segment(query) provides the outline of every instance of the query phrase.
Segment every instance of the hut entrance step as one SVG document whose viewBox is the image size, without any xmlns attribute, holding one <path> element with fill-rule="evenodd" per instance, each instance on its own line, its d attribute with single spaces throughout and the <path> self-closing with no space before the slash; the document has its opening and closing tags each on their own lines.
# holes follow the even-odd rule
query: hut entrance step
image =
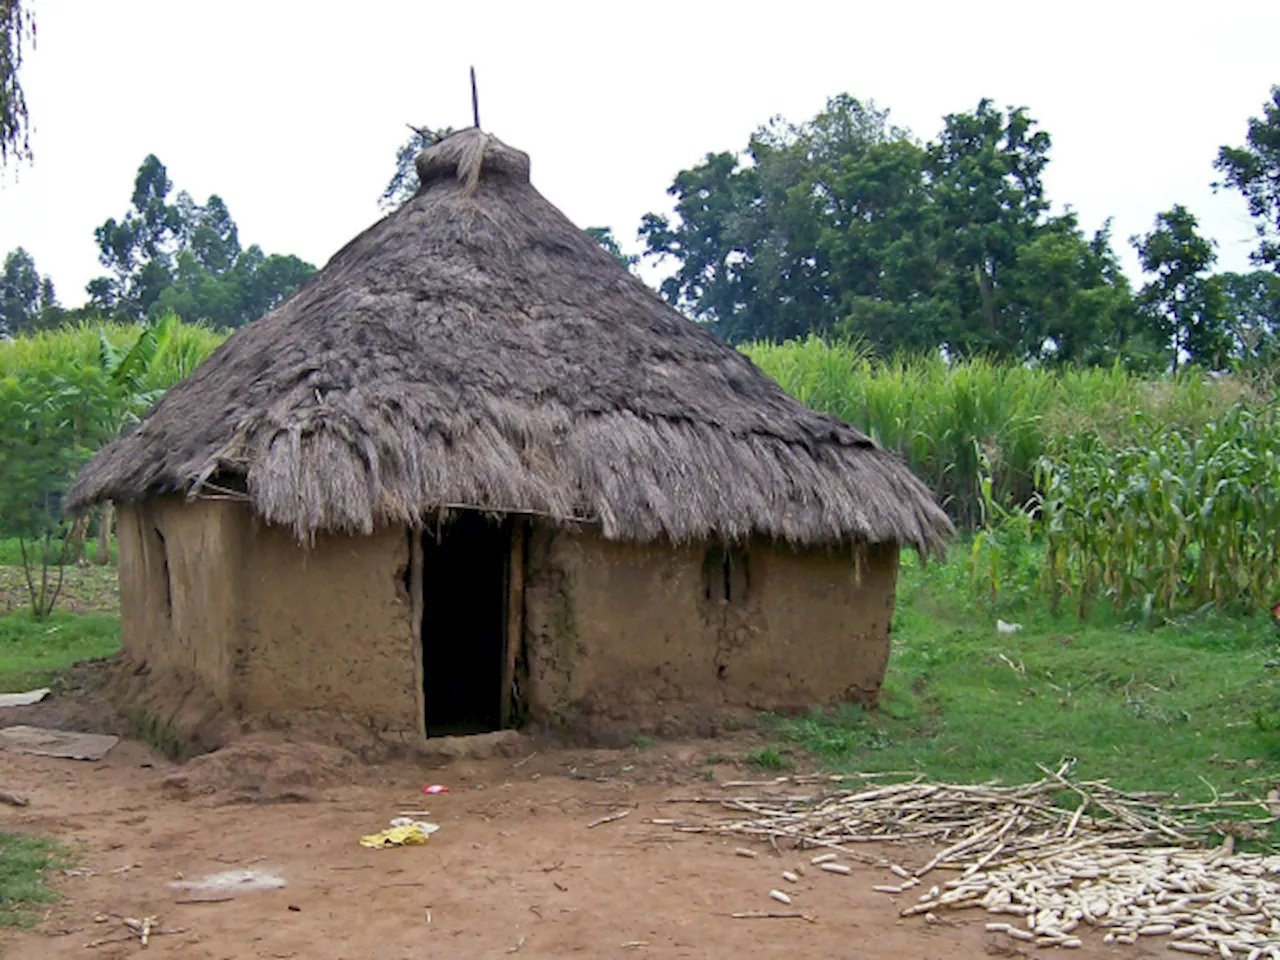
<svg viewBox="0 0 1280 960">
<path fill-rule="evenodd" d="M 429 529 L 423 532 L 423 619 L 421 625 L 425 720 L 426 736 L 463 735 L 496 731 L 503 725 L 508 624 L 509 564 L 513 526 L 508 522 L 496 522 L 476 512 L 460 512 L 438 530 Z"/>
</svg>

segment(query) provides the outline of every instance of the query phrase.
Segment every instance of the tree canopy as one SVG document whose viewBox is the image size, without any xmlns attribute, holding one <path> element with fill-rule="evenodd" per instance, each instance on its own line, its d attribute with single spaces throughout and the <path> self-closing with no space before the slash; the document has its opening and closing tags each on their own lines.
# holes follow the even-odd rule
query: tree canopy
<svg viewBox="0 0 1280 960">
<path fill-rule="evenodd" d="M 49 277 L 39 275 L 34 259 L 20 246 L 7 255 L 0 270 L 0 334 L 17 335 L 33 331 L 42 327 L 54 325 L 56 318 L 50 316 L 58 311 L 56 297 L 52 281 Z"/>
<path fill-rule="evenodd" d="M 224 201 L 215 193 L 201 206 L 184 190 L 170 202 L 173 185 L 161 160 L 150 154 L 137 171 L 129 209 L 120 219 L 110 218 L 94 230 L 101 264 L 111 272 L 90 282 L 87 288 L 92 303 L 100 312 L 121 320 L 148 319 L 172 312 L 191 320 L 205 320 L 221 328 L 236 328 L 256 319 L 290 296 L 315 268 L 293 255 L 266 255 L 256 244 L 243 249 L 237 227 Z"/>
<path fill-rule="evenodd" d="M 1269 266 L 1280 274 L 1280 84 L 1271 88 L 1269 101 L 1264 104 L 1261 118 L 1250 118 L 1245 147 L 1222 146 L 1214 166 L 1226 176 L 1222 184 L 1239 190 L 1247 201 L 1250 215 L 1254 218 L 1259 244 L 1251 258 L 1259 266 Z"/>
<path fill-rule="evenodd" d="M 1139 293 L 1138 302 L 1151 328 L 1166 342 L 1172 342 L 1174 367 L 1184 354 L 1191 360 L 1219 367 L 1229 350 L 1224 327 L 1220 288 L 1210 280 L 1208 272 L 1217 259 L 1214 242 L 1199 235 L 1197 219 L 1184 207 L 1176 204 L 1171 210 L 1158 214 L 1152 231 L 1131 241 L 1136 249 L 1144 272 L 1154 276 Z"/>
<path fill-rule="evenodd" d="M 887 109 L 840 94 L 812 119 L 798 125 L 775 118 L 751 135 L 742 153 L 711 153 L 695 166 L 677 173 L 669 189 L 673 211 L 646 214 L 639 229 L 646 259 L 675 262 L 660 291 L 669 302 L 731 341 L 784 340 L 813 334 L 855 338 L 882 355 L 905 351 L 990 356 L 1039 363 L 1127 364 L 1159 368 L 1184 359 L 1219 367 L 1271 355 L 1272 331 L 1280 322 L 1270 284 L 1257 274 L 1211 274 L 1217 256 L 1189 211 L 1180 206 L 1159 215 L 1150 234 L 1133 239 L 1147 282 L 1135 295 L 1114 251 L 1109 221 L 1087 236 L 1071 208 L 1055 213 L 1043 184 L 1053 141 L 1024 107 L 1001 108 L 983 98 L 973 110 L 946 115 L 938 138 L 924 143 L 890 121 Z M 1247 195 L 1263 241 L 1254 261 L 1276 267 L 1280 219 L 1280 87 L 1262 119 L 1250 120 L 1248 147 L 1223 149 L 1217 166 Z"/>
<path fill-rule="evenodd" d="M 954 355 L 983 352 L 1028 359 L 1101 360 L 1113 354 L 1133 321 L 1130 291 L 1113 254 L 1107 229 L 1086 238 L 1071 213 L 1051 217 L 1042 182 L 1051 141 L 1022 108 L 1000 110 L 984 99 L 973 112 L 948 115 L 940 139 L 926 145 L 889 121 L 888 111 L 846 95 L 833 98 L 815 118 L 798 126 L 775 119 L 752 135 L 743 157 L 721 152 L 678 174 L 671 187 L 675 217 L 649 213 L 639 229 L 649 258 L 675 258 L 678 267 L 661 289 L 668 299 L 730 340 L 785 339 L 813 333 L 855 336 L 883 352 L 945 349 Z"/>
<path fill-rule="evenodd" d="M 31 159 L 29 113 L 19 74 L 24 58 L 24 47 L 28 45 L 34 48 L 36 37 L 35 21 L 29 9 L 23 7 L 23 0 L 0 0 L 0 169 L 13 160 Z"/>
</svg>

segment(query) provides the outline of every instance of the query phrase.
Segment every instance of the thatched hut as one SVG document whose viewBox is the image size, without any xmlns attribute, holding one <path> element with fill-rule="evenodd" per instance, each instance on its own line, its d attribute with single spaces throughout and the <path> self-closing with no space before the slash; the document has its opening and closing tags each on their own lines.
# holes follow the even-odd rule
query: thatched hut
<svg viewBox="0 0 1280 960">
<path fill-rule="evenodd" d="M 109 500 L 117 504 L 124 658 L 144 680 L 144 699 L 185 729 L 211 714 L 243 724 L 283 723 L 308 710 L 340 716 L 403 739 L 522 723 L 665 730 L 729 707 L 782 709 L 876 695 L 885 669 L 899 545 L 937 553 L 951 526 L 918 479 L 865 435 L 788 397 L 744 357 L 668 306 L 530 186 L 528 156 L 473 128 L 428 148 L 416 161 L 422 187 L 413 199 L 351 241 L 289 301 L 233 336 L 161 400 L 137 428 L 105 447 L 83 470 L 67 499 L 73 511 Z"/>
</svg>

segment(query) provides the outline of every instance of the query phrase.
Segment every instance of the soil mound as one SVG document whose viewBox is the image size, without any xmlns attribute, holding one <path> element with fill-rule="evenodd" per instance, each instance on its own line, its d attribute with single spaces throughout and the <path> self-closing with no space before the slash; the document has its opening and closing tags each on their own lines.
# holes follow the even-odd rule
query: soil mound
<svg viewBox="0 0 1280 960">
<path fill-rule="evenodd" d="M 219 796 L 231 802 L 268 803 L 306 802 L 315 798 L 316 790 L 355 783 L 361 763 L 355 755 L 343 748 L 314 743 L 284 741 L 273 737 L 254 735 L 236 741 L 216 751 L 188 761 L 181 770 L 166 777 L 161 784 L 165 793 L 180 800 L 204 796 Z"/>
</svg>

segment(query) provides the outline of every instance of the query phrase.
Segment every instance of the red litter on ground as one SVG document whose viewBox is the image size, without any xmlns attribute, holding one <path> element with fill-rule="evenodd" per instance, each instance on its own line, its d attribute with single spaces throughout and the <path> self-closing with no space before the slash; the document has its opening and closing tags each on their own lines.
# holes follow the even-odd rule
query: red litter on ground
<svg viewBox="0 0 1280 960">
<path fill-rule="evenodd" d="M 436 784 L 431 784 L 423 786 L 423 792 L 426 794 L 440 794 L 449 792 L 449 787 L 444 785 Z"/>
</svg>

